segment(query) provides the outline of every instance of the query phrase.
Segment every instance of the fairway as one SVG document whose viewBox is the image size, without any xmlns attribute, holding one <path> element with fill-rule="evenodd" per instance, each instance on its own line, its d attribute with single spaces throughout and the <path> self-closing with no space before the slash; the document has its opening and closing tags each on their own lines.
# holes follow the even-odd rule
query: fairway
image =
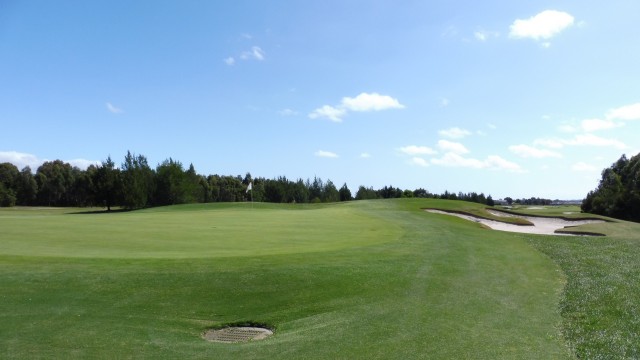
<svg viewBox="0 0 640 360">
<path fill-rule="evenodd" d="M 565 338 L 566 320 L 560 315 L 566 278 L 545 236 L 511 234 L 484 229 L 476 223 L 423 211 L 424 207 L 452 207 L 451 203 L 434 200 L 382 200 L 323 205 L 226 204 L 178 206 L 131 212 L 83 214 L 55 209 L 9 209 L 0 211 L 0 301 L 0 358 L 350 358 L 486 358 L 573 358 L 573 353 Z M 275 331 L 267 340 L 236 344 L 210 343 L 201 338 L 206 329 L 237 323 L 263 324 Z"/>
</svg>

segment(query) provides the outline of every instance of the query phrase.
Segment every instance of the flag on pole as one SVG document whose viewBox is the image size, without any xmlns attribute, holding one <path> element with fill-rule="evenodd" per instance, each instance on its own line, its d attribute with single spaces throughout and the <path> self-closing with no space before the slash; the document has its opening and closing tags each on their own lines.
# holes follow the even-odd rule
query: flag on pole
<svg viewBox="0 0 640 360">
<path fill-rule="evenodd" d="M 247 193 L 252 190 L 252 182 L 250 182 L 247 188 L 246 193 Z"/>
</svg>

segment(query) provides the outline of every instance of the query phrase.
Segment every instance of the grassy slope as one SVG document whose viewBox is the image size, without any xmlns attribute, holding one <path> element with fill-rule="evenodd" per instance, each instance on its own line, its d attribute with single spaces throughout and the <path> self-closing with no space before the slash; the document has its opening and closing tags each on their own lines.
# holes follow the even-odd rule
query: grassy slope
<svg viewBox="0 0 640 360">
<path fill-rule="evenodd" d="M 561 321 L 557 306 L 564 279 L 558 267 L 519 236 L 482 229 L 476 224 L 444 215 L 426 213 L 418 209 L 444 204 L 435 201 L 411 200 L 403 201 L 366 201 L 330 206 L 281 206 L 256 204 L 254 209 L 229 205 L 181 207 L 118 214 L 62 215 L 43 210 L 31 213 L 0 211 L 0 355 L 4 358 L 96 357 L 177 358 L 219 357 L 258 358 L 286 357 L 297 358 L 561 358 L 570 357 L 557 329 Z M 233 345 L 206 343 L 198 335 L 208 327 L 236 321 L 260 321 L 276 326 L 276 336 L 261 342 Z"/>
<path fill-rule="evenodd" d="M 561 241 L 555 236 L 521 236 L 560 265 L 567 275 L 568 281 L 561 299 L 560 307 L 563 318 L 563 332 L 577 356 L 586 359 L 640 359 L 640 310 L 638 303 L 640 296 L 640 268 L 638 260 L 640 256 L 640 224 L 616 220 L 614 222 L 581 226 L 582 230 L 605 233 L 607 237 L 563 237 Z M 573 211 L 574 216 L 583 216 L 576 207 L 566 209 L 545 207 L 537 210 L 520 210 L 541 215 L 550 215 Z"/>
</svg>

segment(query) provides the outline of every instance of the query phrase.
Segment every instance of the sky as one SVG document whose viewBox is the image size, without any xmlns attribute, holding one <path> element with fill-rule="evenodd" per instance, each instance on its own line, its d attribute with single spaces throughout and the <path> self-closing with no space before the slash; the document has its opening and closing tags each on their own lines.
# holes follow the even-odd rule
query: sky
<svg viewBox="0 0 640 360">
<path fill-rule="evenodd" d="M 119 165 L 128 151 L 146 156 L 152 168 L 169 158 L 193 165 L 199 174 L 242 175 L 330 180 L 339 187 L 346 183 L 355 194 L 357 187 L 423 189 L 433 192 L 481 192 L 496 199 L 507 197 L 518 198 L 581 199 L 598 185 L 601 171 L 625 154 L 630 157 L 640 152 L 640 25 L 638 0 L 482 1 L 289 0 L 277 1 L 28 1 L 0 0 L 0 161 L 35 169 L 45 161 L 60 159 L 82 168 L 110 157 Z"/>
</svg>

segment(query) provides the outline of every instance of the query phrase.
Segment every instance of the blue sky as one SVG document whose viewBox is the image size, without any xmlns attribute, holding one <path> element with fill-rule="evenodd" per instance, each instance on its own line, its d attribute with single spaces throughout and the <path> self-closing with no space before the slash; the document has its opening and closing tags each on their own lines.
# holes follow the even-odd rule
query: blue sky
<svg viewBox="0 0 640 360">
<path fill-rule="evenodd" d="M 45 160 L 61 159 L 82 167 L 110 156 L 119 164 L 128 150 L 146 156 L 153 167 L 171 156 L 203 174 L 242 175 L 250 171 L 254 176 L 331 179 L 339 188 L 345 182 L 354 192 L 360 184 L 377 188 L 387 185 L 414 190 L 480 192 L 499 198 L 508 196 L 580 199 L 597 186 L 601 171 L 624 154 L 631 156 L 640 152 L 640 46 L 639 2 L 634 0 L 594 1 L 226 1 L 4 1 L 0 2 L 0 160 L 35 169 Z"/>
</svg>

